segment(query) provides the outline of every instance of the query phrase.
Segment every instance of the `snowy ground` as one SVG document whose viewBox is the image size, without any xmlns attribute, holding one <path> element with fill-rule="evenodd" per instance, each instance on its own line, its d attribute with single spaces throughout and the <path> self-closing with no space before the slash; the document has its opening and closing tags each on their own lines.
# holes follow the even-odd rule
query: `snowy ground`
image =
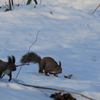
<svg viewBox="0 0 100 100">
<path fill-rule="evenodd" d="M 34 1 L 31 5 L 25 6 L 27 5 L 22 5 L 18 7 L 15 6 L 12 11 L 4 12 L 5 7 L 0 9 L 0 59 L 7 61 L 7 56 L 14 55 L 16 58 L 16 65 L 20 64 L 20 59 L 22 55 L 28 52 L 30 45 L 34 42 L 36 38 L 36 34 L 39 32 L 38 38 L 35 44 L 32 46 L 30 51 L 34 51 L 35 52 L 42 57 L 46 56 L 50 56 L 54 58 L 57 62 L 60 61 L 62 62 L 62 66 L 63 72 L 56 77 L 52 75 L 48 77 L 43 74 L 38 73 L 38 64 L 31 64 L 28 66 L 23 66 L 19 75 L 16 80 L 15 78 L 18 72 L 20 67 L 18 68 L 16 72 L 13 72 L 13 80 L 10 82 L 8 82 L 8 76 L 6 76 L 2 79 L 0 79 L 0 97 L 4 100 L 23 100 L 21 99 L 28 100 L 54 100 L 49 97 L 52 93 L 55 93 L 55 91 L 34 88 L 22 86 L 14 82 L 14 80 L 24 83 L 32 85 L 40 86 L 44 86 L 54 88 L 80 93 L 85 95 L 96 100 L 100 100 L 100 43 L 100 7 L 93 15 L 92 13 L 97 6 L 100 2 L 100 0 L 94 0 L 96 1 L 88 0 L 51 0 L 42 0 L 42 3 L 38 5 L 34 9 Z M 73 96 L 77 98 L 77 100 L 86 100 L 86 98 L 74 94 Z M 71 79 L 67 79 L 62 76 L 72 74 L 73 73 L 73 77 Z M 2 5 L 5 1 L 1 0 L 0 2 Z"/>
</svg>

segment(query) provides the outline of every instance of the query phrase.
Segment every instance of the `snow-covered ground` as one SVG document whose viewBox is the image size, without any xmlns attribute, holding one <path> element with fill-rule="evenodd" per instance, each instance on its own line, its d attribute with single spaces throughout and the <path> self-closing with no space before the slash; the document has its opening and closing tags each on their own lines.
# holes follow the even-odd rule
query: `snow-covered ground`
<svg viewBox="0 0 100 100">
<path fill-rule="evenodd" d="M 4 12 L 5 8 L 0 8 L 0 59 L 7 61 L 7 56 L 15 55 L 16 59 L 16 65 L 20 64 L 20 60 L 21 56 L 28 52 L 30 46 L 34 42 L 36 38 L 36 34 L 39 32 L 37 40 L 33 46 L 31 47 L 30 51 L 33 51 L 42 57 L 49 56 L 53 57 L 57 62 L 60 61 L 62 62 L 62 67 L 63 71 L 62 74 L 58 74 L 59 78 L 52 75 L 48 77 L 43 74 L 38 73 L 38 64 L 32 64 L 23 66 L 16 80 L 16 76 L 18 72 L 20 67 L 18 67 L 16 72 L 13 72 L 13 79 L 8 83 L 8 76 L 6 76 L 0 80 L 0 97 L 3 100 L 40 100 L 54 100 L 48 96 L 57 91 L 54 91 L 23 86 L 16 83 L 15 80 L 19 82 L 32 85 L 48 87 L 66 90 L 66 91 L 70 91 L 80 93 L 85 95 L 96 100 L 100 100 L 100 7 L 93 15 L 92 13 L 99 4 L 100 0 L 54 0 L 42 0 L 42 3 L 37 5 L 34 9 L 35 4 L 33 3 L 27 6 L 22 4 L 18 7 L 14 6 L 12 11 Z M 79 100 L 85 100 L 87 99 L 78 95 L 71 94 Z M 73 77 L 70 79 L 64 78 L 64 75 L 68 75 L 73 73 Z M 1 0 L 0 3 L 3 4 L 5 0 Z M 23 0 L 19 2 L 23 4 Z"/>
</svg>

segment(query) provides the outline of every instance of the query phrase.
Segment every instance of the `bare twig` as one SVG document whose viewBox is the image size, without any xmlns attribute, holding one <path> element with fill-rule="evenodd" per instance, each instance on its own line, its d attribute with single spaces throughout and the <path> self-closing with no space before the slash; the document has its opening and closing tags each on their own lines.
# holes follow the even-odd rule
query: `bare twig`
<svg viewBox="0 0 100 100">
<path fill-rule="evenodd" d="M 39 31 L 38 32 L 36 35 L 36 39 L 35 40 L 29 48 L 28 53 L 29 53 L 31 48 L 36 42 L 38 37 Z"/>
<path fill-rule="evenodd" d="M 100 7 L 100 3 L 93 12 L 92 14 L 94 14 L 96 10 Z"/>
<path fill-rule="evenodd" d="M 30 65 L 28 64 L 19 64 L 21 65 L 16 65 L 16 67 L 26 65 Z"/>
<path fill-rule="evenodd" d="M 22 66 L 21 66 L 15 78 L 16 80 L 21 70 Z"/>
<path fill-rule="evenodd" d="M 35 40 L 29 48 L 28 53 L 29 53 L 31 48 L 36 42 L 38 37 L 39 31 L 38 32 L 36 35 L 36 39 Z M 16 80 L 21 70 L 23 65 L 22 64 L 15 78 Z M 26 60 L 28 56 L 28 54 L 25 59 L 23 60 Z"/>
<path fill-rule="evenodd" d="M 46 89 L 53 90 L 57 91 L 70 93 L 79 95 L 86 98 L 90 100 L 95 100 L 91 98 L 79 93 L 68 91 L 58 89 L 46 87 L 37 86 L 25 84 L 19 83 L 18 84 L 25 86 L 37 88 Z"/>
</svg>

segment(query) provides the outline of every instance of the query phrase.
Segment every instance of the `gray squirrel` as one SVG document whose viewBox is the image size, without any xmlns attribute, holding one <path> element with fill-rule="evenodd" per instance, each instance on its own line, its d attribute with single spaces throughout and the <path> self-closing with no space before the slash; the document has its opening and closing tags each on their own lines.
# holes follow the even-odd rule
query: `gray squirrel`
<svg viewBox="0 0 100 100">
<path fill-rule="evenodd" d="M 3 78 L 5 74 L 9 76 L 9 80 L 7 81 L 11 81 L 12 77 L 12 71 L 16 71 L 15 58 L 14 56 L 10 57 L 9 55 L 8 58 L 8 62 L 3 62 L 5 61 L 0 60 L 0 78 Z"/>
<path fill-rule="evenodd" d="M 28 63 L 33 62 L 34 63 L 38 63 L 39 67 L 39 73 L 43 73 L 44 70 L 45 75 L 49 76 L 48 73 L 50 74 L 54 74 L 54 76 L 58 76 L 56 74 L 62 73 L 61 63 L 60 60 L 58 65 L 57 63 L 54 59 L 50 57 L 46 57 L 42 58 L 40 56 L 33 52 L 28 52 L 30 53 L 25 53 L 27 54 L 23 55 L 20 61 L 22 63 Z"/>
</svg>

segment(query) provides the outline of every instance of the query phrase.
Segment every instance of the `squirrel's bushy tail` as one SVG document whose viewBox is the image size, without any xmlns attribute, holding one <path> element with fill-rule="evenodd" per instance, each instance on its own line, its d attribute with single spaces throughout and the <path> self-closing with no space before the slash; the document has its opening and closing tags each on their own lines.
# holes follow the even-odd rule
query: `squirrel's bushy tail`
<svg viewBox="0 0 100 100">
<path fill-rule="evenodd" d="M 22 63 L 28 63 L 32 62 L 35 63 L 39 63 L 41 59 L 42 58 L 35 53 L 33 52 L 29 52 L 31 53 L 25 53 L 27 54 L 23 55 L 20 61 Z"/>
</svg>

